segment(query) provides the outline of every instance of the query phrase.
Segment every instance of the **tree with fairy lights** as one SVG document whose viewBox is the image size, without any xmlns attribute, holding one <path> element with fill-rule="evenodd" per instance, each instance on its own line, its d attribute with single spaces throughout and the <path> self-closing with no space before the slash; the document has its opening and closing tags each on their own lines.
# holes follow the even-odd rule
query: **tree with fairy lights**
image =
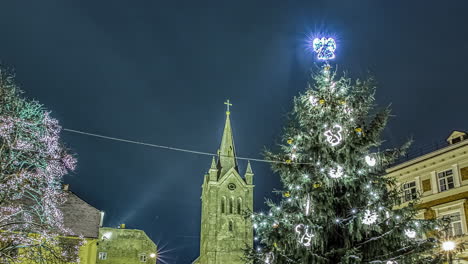
<svg viewBox="0 0 468 264">
<path fill-rule="evenodd" d="M 313 75 L 313 81 L 306 91 L 294 99 L 294 106 L 289 124 L 284 131 L 284 141 L 279 152 L 266 151 L 266 157 L 271 160 L 284 162 L 274 163 L 273 170 L 279 174 L 285 190 L 281 191 L 282 199 L 278 204 L 268 200 L 269 212 L 252 214 L 258 247 L 247 253 L 247 259 L 256 263 L 312 263 L 317 264 L 388 263 L 436 263 L 436 259 L 426 252 L 434 247 L 435 239 L 425 237 L 435 226 L 433 221 L 415 220 L 417 211 L 413 203 L 403 208 L 397 207 L 401 202 L 401 191 L 396 185 L 395 179 L 385 177 L 385 168 L 402 155 L 408 147 L 409 143 L 397 148 L 382 151 L 378 149 L 382 142 L 381 135 L 390 114 L 390 109 L 375 110 L 374 99 L 375 85 L 372 79 L 353 81 L 345 76 L 339 77 L 328 62 L 334 55 L 336 45 L 332 38 L 314 39 L 313 46 L 320 59 L 325 61 L 319 72 Z"/>
<path fill-rule="evenodd" d="M 56 263 L 75 262 L 77 258 L 77 250 L 80 244 L 79 239 L 71 242 L 63 240 L 59 235 L 70 235 L 71 231 L 64 227 L 62 214 L 59 207 L 64 201 L 65 197 L 61 190 L 61 182 L 64 175 L 75 167 L 75 158 L 66 152 L 59 139 L 61 128 L 56 120 L 37 101 L 29 101 L 22 97 L 20 91 L 15 84 L 12 76 L 4 71 L 0 71 L 0 263 Z"/>
</svg>

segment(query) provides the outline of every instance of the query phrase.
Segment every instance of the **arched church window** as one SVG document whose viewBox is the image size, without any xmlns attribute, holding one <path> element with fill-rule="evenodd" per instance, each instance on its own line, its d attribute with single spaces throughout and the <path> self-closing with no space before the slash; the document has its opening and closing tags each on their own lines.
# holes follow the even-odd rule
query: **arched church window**
<svg viewBox="0 0 468 264">
<path fill-rule="evenodd" d="M 221 202 L 221 213 L 224 214 L 225 212 L 225 204 L 226 198 L 224 197 L 222 197 Z"/>
<path fill-rule="evenodd" d="M 229 222 L 229 231 L 232 232 L 233 230 L 233 223 L 231 219 Z"/>
<path fill-rule="evenodd" d="M 232 197 L 229 201 L 229 213 L 232 214 L 233 214 L 234 199 Z"/>
<path fill-rule="evenodd" d="M 237 205 L 237 213 L 240 214 L 241 214 L 242 208 L 242 199 L 240 198 L 238 198 Z"/>
</svg>

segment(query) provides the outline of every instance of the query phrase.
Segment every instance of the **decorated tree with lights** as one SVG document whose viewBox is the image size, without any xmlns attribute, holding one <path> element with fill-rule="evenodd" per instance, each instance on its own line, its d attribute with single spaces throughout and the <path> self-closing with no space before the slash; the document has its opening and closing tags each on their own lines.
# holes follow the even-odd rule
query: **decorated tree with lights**
<svg viewBox="0 0 468 264">
<path fill-rule="evenodd" d="M 415 220 L 416 211 L 414 202 L 405 207 L 399 207 L 402 194 L 394 179 L 385 176 L 385 168 L 402 155 L 408 147 L 409 143 L 397 148 L 380 150 L 381 136 L 390 114 L 390 108 L 376 110 L 374 103 L 375 83 L 372 78 L 353 81 L 345 76 L 339 76 L 327 60 L 334 58 L 335 43 L 333 39 L 315 39 L 313 45 L 319 59 L 325 60 L 305 92 L 294 99 L 294 106 L 289 123 L 284 131 L 283 142 L 278 152 L 266 151 L 266 157 L 275 162 L 272 169 L 280 175 L 284 190 L 280 191 L 282 198 L 278 204 L 268 200 L 269 212 L 252 214 L 258 247 L 248 253 L 248 258 L 256 263 L 313 263 L 317 264 L 388 263 L 436 263 L 440 260 L 430 252 L 434 247 L 436 239 L 426 235 L 435 228 L 434 221 Z"/>
<path fill-rule="evenodd" d="M 72 233 L 63 226 L 63 217 L 59 208 L 65 198 L 61 190 L 61 182 L 64 175 L 75 167 L 75 158 L 66 152 L 59 139 L 61 129 L 57 120 L 52 118 L 42 105 L 35 101 L 25 100 L 15 84 L 12 76 L 4 71 L 0 71 L 0 263 L 60 263 L 72 261 L 76 261 L 76 252 L 79 242 L 68 243 L 58 236 Z"/>
</svg>

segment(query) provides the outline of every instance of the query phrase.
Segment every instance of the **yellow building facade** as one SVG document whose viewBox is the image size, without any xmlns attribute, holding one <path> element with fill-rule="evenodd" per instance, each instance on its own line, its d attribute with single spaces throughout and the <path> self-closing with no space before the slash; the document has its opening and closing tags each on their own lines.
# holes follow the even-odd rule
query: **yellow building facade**
<svg viewBox="0 0 468 264">
<path fill-rule="evenodd" d="M 464 236 L 462 240 L 468 241 L 468 228 L 467 224 L 468 220 L 468 136 L 465 132 L 457 131 L 453 131 L 447 139 L 447 144 L 442 147 L 394 166 L 387 169 L 388 176 L 396 178 L 400 187 L 403 192 L 403 207 L 419 195 L 420 199 L 418 205 L 421 210 L 417 218 L 446 218 L 450 219 L 450 235 L 457 236 Z M 468 254 L 458 254 L 453 263 L 468 263 Z"/>
</svg>

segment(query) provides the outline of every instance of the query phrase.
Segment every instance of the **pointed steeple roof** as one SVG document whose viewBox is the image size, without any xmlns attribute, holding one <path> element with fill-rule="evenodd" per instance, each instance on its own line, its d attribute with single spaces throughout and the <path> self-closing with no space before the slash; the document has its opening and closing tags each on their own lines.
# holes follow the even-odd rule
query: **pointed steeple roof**
<svg viewBox="0 0 468 264">
<path fill-rule="evenodd" d="M 220 148 L 218 152 L 219 157 L 218 162 L 218 167 L 221 167 L 221 174 L 223 174 L 230 169 L 234 167 L 237 171 L 237 163 L 235 153 L 235 149 L 232 130 L 230 122 L 229 99 L 227 103 L 228 105 L 228 110 L 226 113 L 226 121 L 223 134 Z"/>
<path fill-rule="evenodd" d="M 216 160 L 214 156 L 213 156 L 211 165 L 210 169 L 212 169 L 216 170 L 217 169 L 216 164 Z"/>
<path fill-rule="evenodd" d="M 249 160 L 247 164 L 246 174 L 253 174 L 253 173 L 250 162 Z"/>
</svg>

